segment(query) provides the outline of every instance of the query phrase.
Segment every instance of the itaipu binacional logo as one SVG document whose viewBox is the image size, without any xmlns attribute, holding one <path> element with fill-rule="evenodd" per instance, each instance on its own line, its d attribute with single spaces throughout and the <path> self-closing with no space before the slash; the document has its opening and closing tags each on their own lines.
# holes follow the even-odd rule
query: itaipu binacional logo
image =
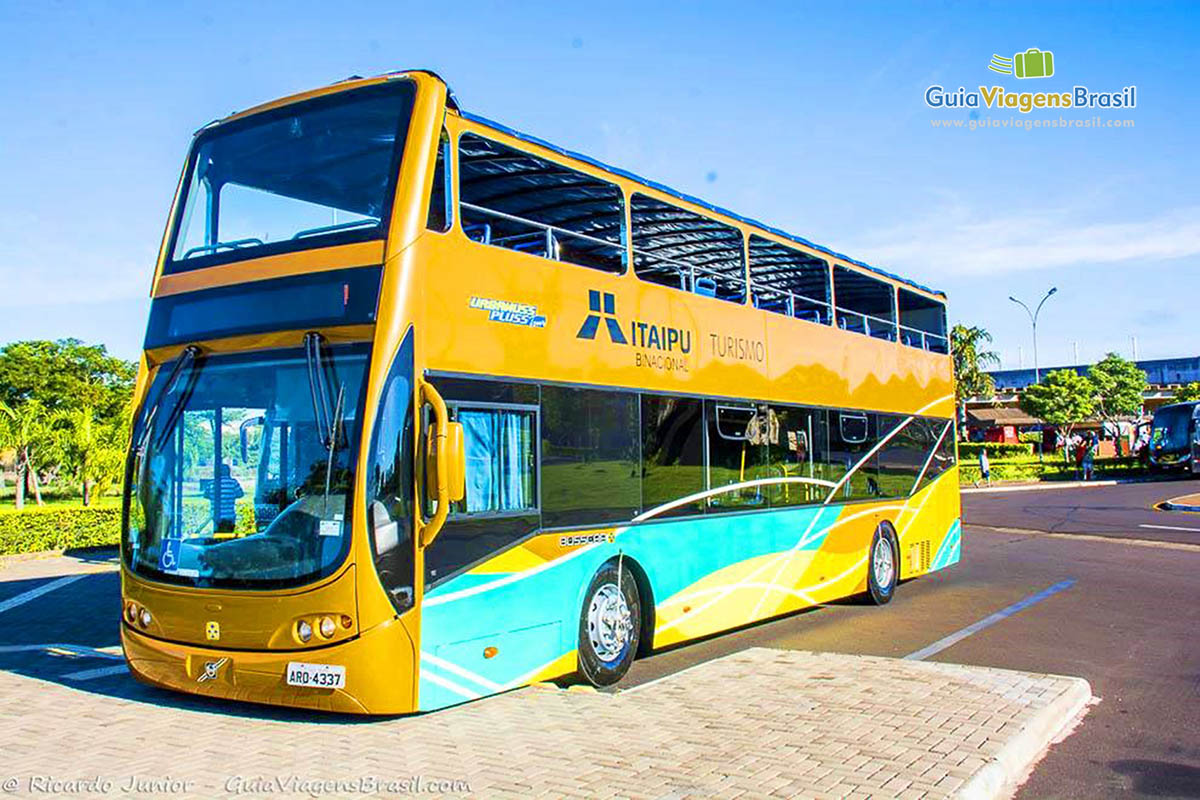
<svg viewBox="0 0 1200 800">
<path fill-rule="evenodd" d="M 577 339 L 595 341 L 602 329 L 609 343 L 634 347 L 634 362 L 636 366 L 665 371 L 688 372 L 688 355 L 692 348 L 692 332 L 686 329 L 635 319 L 629 321 L 628 328 L 624 328 L 617 314 L 616 297 L 613 293 L 588 290 L 588 313 L 576 335 Z"/>
<path fill-rule="evenodd" d="M 1052 91 L 1010 91 L 999 85 L 979 86 L 974 91 L 961 86 L 955 90 L 936 84 L 926 88 L 924 97 L 927 107 L 939 109 L 975 109 L 1010 110 L 1025 114 L 1037 111 L 1075 109 L 1129 109 L 1137 107 L 1137 85 L 1129 85 L 1118 91 L 1094 91 L 1085 85 L 1073 84 L 1068 90 Z M 1056 76 L 1058 64 L 1053 52 L 1034 47 L 1017 53 L 1010 57 L 993 54 L 987 68 L 992 72 L 1021 80 L 1050 78 Z"/>
</svg>

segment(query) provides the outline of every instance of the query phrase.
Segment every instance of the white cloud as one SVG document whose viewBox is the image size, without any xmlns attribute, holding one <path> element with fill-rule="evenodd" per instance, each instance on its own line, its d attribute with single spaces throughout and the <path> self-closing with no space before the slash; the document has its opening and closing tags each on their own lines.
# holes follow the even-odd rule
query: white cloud
<svg viewBox="0 0 1200 800">
<path fill-rule="evenodd" d="M 954 205 L 936 214 L 906 225 L 870 235 L 855 248 L 869 262 L 904 273 L 934 276 L 979 276 L 1141 260 L 1158 261 L 1200 255 L 1200 208 L 1176 209 L 1147 220 L 1122 222 L 1080 222 L 1067 212 L 1028 213 L 983 217 Z"/>
</svg>

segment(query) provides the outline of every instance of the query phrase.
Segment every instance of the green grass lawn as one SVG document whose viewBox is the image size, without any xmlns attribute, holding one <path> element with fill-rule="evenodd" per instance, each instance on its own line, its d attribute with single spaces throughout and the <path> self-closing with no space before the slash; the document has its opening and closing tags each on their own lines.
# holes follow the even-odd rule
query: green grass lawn
<svg viewBox="0 0 1200 800">
<path fill-rule="evenodd" d="M 43 508 L 83 508 L 82 500 L 78 493 L 71 495 L 55 493 L 43 493 Z M 121 495 L 109 494 L 99 497 L 93 497 L 91 506 L 100 508 L 121 507 Z M 11 487 L 0 490 L 0 510 L 15 510 L 15 495 Z M 25 499 L 25 508 L 30 509 L 38 507 L 33 496 L 27 495 Z"/>
</svg>

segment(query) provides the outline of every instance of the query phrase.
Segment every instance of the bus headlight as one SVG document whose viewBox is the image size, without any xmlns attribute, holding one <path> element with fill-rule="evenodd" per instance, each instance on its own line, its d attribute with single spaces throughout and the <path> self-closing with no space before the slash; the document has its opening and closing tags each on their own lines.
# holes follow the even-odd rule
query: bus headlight
<svg viewBox="0 0 1200 800">
<path fill-rule="evenodd" d="M 129 624 L 133 624 L 137 621 L 138 615 L 138 610 L 136 604 L 132 602 L 126 604 L 125 613 L 125 617 Z"/>
<path fill-rule="evenodd" d="M 144 628 L 148 628 L 152 621 L 152 617 L 148 609 L 142 608 L 139 619 L 139 624 Z"/>
<path fill-rule="evenodd" d="M 297 626 L 297 635 L 300 641 L 306 643 L 311 640 L 313 633 L 312 625 L 306 620 L 301 620 Z"/>
<path fill-rule="evenodd" d="M 336 622 L 330 617 L 323 617 L 320 622 L 319 630 L 322 636 L 327 639 L 332 637 L 336 631 Z"/>
</svg>

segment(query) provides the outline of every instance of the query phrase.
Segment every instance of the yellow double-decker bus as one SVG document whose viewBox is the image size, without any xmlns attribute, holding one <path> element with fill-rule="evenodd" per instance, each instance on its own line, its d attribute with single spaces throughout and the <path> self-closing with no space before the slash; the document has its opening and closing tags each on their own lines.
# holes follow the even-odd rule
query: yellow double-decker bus
<svg viewBox="0 0 1200 800">
<path fill-rule="evenodd" d="M 576 673 L 597 686 L 618 682 L 638 654 L 856 593 L 886 604 L 900 581 L 951 565 L 961 550 L 945 296 L 792 235 L 470 114 L 435 74 L 413 71 L 346 81 L 241 112 L 198 131 L 183 171 L 155 271 L 126 486 L 122 549 L 123 647 L 132 673 L 152 684 L 216 697 L 347 712 L 396 713 L 435 709 L 535 681 Z"/>
</svg>

